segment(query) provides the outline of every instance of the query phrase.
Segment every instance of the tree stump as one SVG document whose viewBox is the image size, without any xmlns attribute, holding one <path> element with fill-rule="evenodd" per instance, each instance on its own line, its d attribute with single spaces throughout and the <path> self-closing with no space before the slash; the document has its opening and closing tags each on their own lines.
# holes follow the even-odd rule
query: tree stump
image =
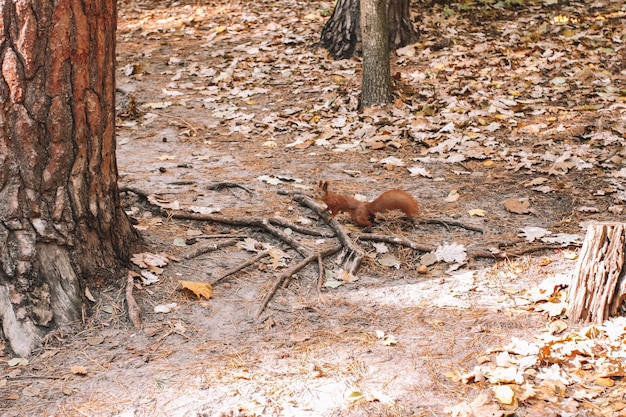
<svg viewBox="0 0 626 417">
<path fill-rule="evenodd" d="M 623 302 L 626 298 L 626 271 L 624 267 L 625 262 L 626 236 L 626 223 L 601 223 L 589 225 L 573 276 L 569 297 L 568 316 L 575 321 L 588 321 L 596 323 L 600 323 L 607 319 L 618 315 Z"/>
</svg>

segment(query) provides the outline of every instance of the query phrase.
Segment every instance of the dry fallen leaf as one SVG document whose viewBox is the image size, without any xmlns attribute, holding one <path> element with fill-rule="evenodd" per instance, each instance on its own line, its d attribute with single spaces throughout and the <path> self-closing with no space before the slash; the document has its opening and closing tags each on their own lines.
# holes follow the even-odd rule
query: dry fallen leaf
<svg viewBox="0 0 626 417">
<path fill-rule="evenodd" d="M 513 199 L 508 199 L 504 201 L 504 205 L 506 210 L 513 213 L 518 214 L 526 214 L 530 213 L 530 200 L 527 198 L 511 198 Z"/>
<path fill-rule="evenodd" d="M 505 405 L 509 405 L 513 404 L 515 394 L 511 387 L 506 385 L 493 386 L 494 397 L 502 404 Z"/>
<path fill-rule="evenodd" d="M 83 366 L 79 366 L 75 365 L 77 366 L 72 366 L 70 369 L 71 372 L 76 375 L 87 375 L 87 369 Z"/>
<path fill-rule="evenodd" d="M 468 213 L 470 216 L 470 217 L 474 216 L 481 217 L 485 217 L 486 215 L 486 211 L 481 209 L 472 209 L 468 211 Z"/>
<path fill-rule="evenodd" d="M 460 195 L 457 190 L 451 190 L 448 195 L 444 200 L 446 202 L 453 202 L 457 201 L 460 197 Z"/>
<path fill-rule="evenodd" d="M 84 292 L 85 296 L 89 301 L 94 302 L 96 301 L 90 291 L 88 287 L 85 287 L 85 288 Z"/>
<path fill-rule="evenodd" d="M 168 304 L 158 305 L 153 308 L 155 309 L 153 309 L 155 313 L 168 313 L 174 309 L 177 305 L 177 303 L 170 303 Z"/>
<path fill-rule="evenodd" d="M 184 290 L 186 289 L 194 293 L 198 298 L 203 297 L 208 300 L 213 296 L 212 286 L 209 284 L 199 282 L 189 281 L 180 280 L 179 282 Z"/>
<path fill-rule="evenodd" d="M 90 337 L 86 340 L 89 345 L 94 346 L 98 345 L 104 342 L 104 337 L 100 336 L 92 336 L 94 337 Z"/>
</svg>

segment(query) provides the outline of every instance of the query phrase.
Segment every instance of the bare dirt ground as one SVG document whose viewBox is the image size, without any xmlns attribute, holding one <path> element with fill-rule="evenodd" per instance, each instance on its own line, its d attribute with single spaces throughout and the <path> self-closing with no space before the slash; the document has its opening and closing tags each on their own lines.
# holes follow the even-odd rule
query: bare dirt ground
<svg viewBox="0 0 626 417">
<path fill-rule="evenodd" d="M 397 74 L 397 101 L 389 108 L 357 112 L 360 67 L 358 59 L 335 62 L 316 45 L 330 3 L 281 0 L 254 2 L 137 2 L 120 4 L 118 28 L 118 156 L 121 185 L 139 192 L 125 192 L 128 209 L 142 231 L 148 252 L 178 257 L 158 272 L 158 282 L 145 286 L 137 279 L 134 294 L 142 310 L 143 329 L 134 329 L 126 316 L 124 276 L 88 284 L 94 301 L 87 301 L 85 321 L 78 333 L 56 330 L 28 363 L 9 367 L 9 355 L 0 356 L 0 414 L 8 416 L 444 416 L 447 408 L 491 390 L 487 383 L 465 385 L 452 376 L 472 369 L 487 350 L 508 344 L 514 336 L 531 341 L 555 318 L 538 311 L 529 291 L 546 278 L 571 275 L 586 221 L 624 221 L 625 55 L 624 4 L 616 1 L 516 8 L 477 7 L 466 13 L 452 7 L 414 5 L 422 38 L 415 48 L 402 49 L 392 60 L 392 73 Z M 292 248 L 258 228 L 168 218 L 170 208 L 211 207 L 230 218 L 272 217 L 330 232 L 325 221 L 280 191 L 310 194 L 319 180 L 330 180 L 334 191 L 374 198 L 386 189 L 401 187 L 417 197 L 424 218 L 456 221 L 483 229 L 485 233 L 439 224 L 410 222 L 392 214 L 380 218 L 370 232 L 405 238 L 434 248 L 455 244 L 465 249 L 525 255 L 499 260 L 479 257 L 450 268 L 454 261 L 429 263 L 427 274 L 418 273 L 424 252 L 386 243 L 389 253 L 365 240 L 356 241 L 367 254 L 359 273 L 336 288 L 322 286 L 320 297 L 316 264 L 306 267 L 275 295 L 258 319 L 257 311 L 275 275 L 302 259 Z M 241 246 L 229 246 L 188 260 L 182 257 L 195 244 L 227 238 L 250 239 L 282 249 L 284 256 L 260 261 L 214 286 L 210 301 L 180 290 L 180 280 L 205 282 L 254 255 Z M 567 410 L 572 415 L 606 415 L 591 399 Z M 310 250 L 336 241 L 291 233 Z M 526 214 L 506 210 L 504 200 L 528 198 Z M 531 241 L 528 226 L 548 230 L 556 241 Z M 327 281 L 338 277 L 337 257 L 324 260 Z M 561 415 L 559 400 L 549 412 L 533 414 L 518 403 L 517 415 Z M 338 219 L 356 240 L 361 231 L 342 215 Z M 226 180 L 248 189 L 210 187 Z M 155 307 L 174 304 L 168 312 L 155 312 Z"/>
</svg>

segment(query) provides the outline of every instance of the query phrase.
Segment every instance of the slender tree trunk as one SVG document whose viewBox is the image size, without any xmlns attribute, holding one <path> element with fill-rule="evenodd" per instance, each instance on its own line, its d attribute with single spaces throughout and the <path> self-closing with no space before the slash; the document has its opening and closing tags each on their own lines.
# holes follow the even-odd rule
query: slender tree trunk
<svg viewBox="0 0 626 417">
<path fill-rule="evenodd" d="M 334 59 L 345 59 L 362 54 L 361 40 L 360 13 L 360 0 L 338 0 L 331 16 L 322 29 L 320 44 L 330 52 Z M 389 0 L 386 2 L 389 33 L 388 37 L 390 50 L 394 50 L 417 41 L 419 36 L 411 20 L 409 0 Z"/>
<path fill-rule="evenodd" d="M 26 356 L 40 344 L 41 336 L 53 328 L 79 319 L 83 297 L 83 287 L 91 277 L 114 278 L 119 267 L 140 244 L 139 238 L 122 209 L 118 193 L 114 127 L 116 0 L 62 0 L 33 2 L 21 0 L 0 0 L 0 319 L 4 336 L 15 353 Z"/>
<path fill-rule="evenodd" d="M 385 0 L 361 0 L 361 14 L 363 49 L 363 74 L 360 107 L 366 107 L 389 103 L 392 98 L 387 19 Z"/>
</svg>

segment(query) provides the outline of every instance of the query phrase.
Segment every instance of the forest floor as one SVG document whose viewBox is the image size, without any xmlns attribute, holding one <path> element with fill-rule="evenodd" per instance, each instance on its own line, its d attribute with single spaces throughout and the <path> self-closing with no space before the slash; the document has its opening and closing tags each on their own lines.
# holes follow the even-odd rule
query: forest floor
<svg viewBox="0 0 626 417">
<path fill-rule="evenodd" d="M 610 325 L 583 328 L 567 319 L 564 300 L 587 223 L 599 221 L 624 221 L 626 201 L 626 8 L 623 1 L 538 1 L 520 8 L 479 4 L 469 7 L 413 4 L 421 40 L 392 56 L 396 101 L 389 108 L 358 111 L 360 60 L 335 61 L 316 45 L 331 2 L 282 0 L 253 2 L 214 0 L 207 2 L 138 1 L 120 3 L 118 25 L 118 166 L 127 209 L 145 238 L 145 253 L 166 254 L 148 267 L 136 258 L 132 268 L 146 280 L 135 278 L 134 296 L 141 308 L 142 330 L 134 329 L 126 314 L 125 276 L 87 284 L 91 297 L 79 333 L 57 330 L 28 362 L 0 356 L 0 416 L 468 416 L 472 415 L 581 416 L 626 415 L 624 371 L 602 367 L 624 352 L 600 344 L 601 335 L 613 335 Z M 277 227 L 311 252 L 337 243 L 327 222 L 292 198 L 296 192 L 311 196 L 319 180 L 329 180 L 334 191 L 372 199 L 388 188 L 404 188 L 420 202 L 421 218 L 449 222 L 410 222 L 392 213 L 380 217 L 369 233 L 408 239 L 431 251 L 371 240 L 343 214 L 336 218 L 366 255 L 356 275 L 346 274 L 337 255 L 326 258 L 321 283 L 316 262 L 298 272 L 276 293 L 262 312 L 261 305 L 277 276 L 302 259 L 292 246 L 259 227 L 169 217 L 174 209 L 205 214 L 216 210 L 227 219 L 289 221 L 294 227 Z M 212 286 L 210 300 L 182 290 L 180 281 L 210 283 L 221 273 L 272 247 L 268 256 Z M 230 237 L 237 243 L 192 258 L 189 251 L 207 242 L 223 242 Z M 300 234 L 299 227 L 322 231 L 325 237 Z M 557 356 L 570 342 L 579 343 L 564 357 Z M 452 221 L 482 229 L 483 233 L 454 225 Z"/>
</svg>

